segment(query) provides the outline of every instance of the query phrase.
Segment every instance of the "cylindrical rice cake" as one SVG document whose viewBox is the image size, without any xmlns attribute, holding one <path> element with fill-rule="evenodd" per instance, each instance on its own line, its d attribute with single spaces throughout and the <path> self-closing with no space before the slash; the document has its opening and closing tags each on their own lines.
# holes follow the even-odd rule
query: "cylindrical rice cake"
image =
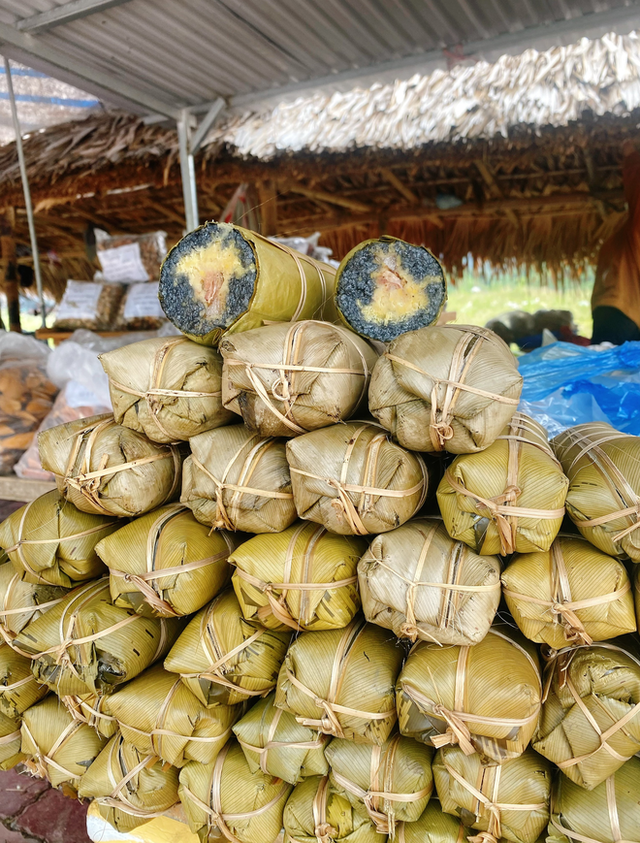
<svg viewBox="0 0 640 843">
<path fill-rule="evenodd" d="M 336 276 L 336 306 L 344 322 L 357 333 L 378 341 L 389 342 L 403 333 L 435 323 L 444 307 L 447 297 L 446 283 L 442 266 L 432 253 L 423 246 L 414 245 L 390 236 L 384 236 L 378 239 L 364 241 L 349 252 L 341 263 Z"/>
<path fill-rule="evenodd" d="M 207 345 L 217 345 L 222 336 L 259 327 L 267 322 L 291 322 L 322 317 L 325 304 L 333 294 L 335 270 L 332 266 L 318 262 L 281 244 L 266 239 L 256 233 L 228 223 L 208 222 L 189 233 L 170 250 L 162 265 L 159 286 L 159 297 L 164 312 L 177 328 L 194 341 Z"/>
</svg>

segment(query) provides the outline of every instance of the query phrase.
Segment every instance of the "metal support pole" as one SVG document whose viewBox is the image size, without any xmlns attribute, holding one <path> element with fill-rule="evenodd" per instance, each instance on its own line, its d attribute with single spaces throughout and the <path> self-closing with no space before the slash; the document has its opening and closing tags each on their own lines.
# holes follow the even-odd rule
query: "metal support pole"
<svg viewBox="0 0 640 843">
<path fill-rule="evenodd" d="M 31 197 L 23 149 L 20 125 L 17 110 L 9 60 L 4 56 L 4 63 L 13 123 L 16 137 L 16 146 L 25 202 L 36 284 L 41 306 L 41 314 L 42 326 L 46 328 L 46 312 L 39 255 Z"/>
<path fill-rule="evenodd" d="M 186 227 L 188 232 L 194 230 L 199 224 L 197 197 L 197 190 L 195 174 L 194 159 L 190 149 L 190 122 L 191 116 L 188 109 L 183 109 L 177 125 L 182 185 L 185 209 Z"/>
</svg>

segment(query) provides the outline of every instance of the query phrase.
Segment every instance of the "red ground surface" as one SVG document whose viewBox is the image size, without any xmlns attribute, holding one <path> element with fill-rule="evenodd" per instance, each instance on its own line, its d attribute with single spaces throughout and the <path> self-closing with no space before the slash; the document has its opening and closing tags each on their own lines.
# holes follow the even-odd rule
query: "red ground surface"
<svg viewBox="0 0 640 843">
<path fill-rule="evenodd" d="M 0 772 L 0 843 L 90 843 L 86 832 L 86 817 L 87 805 L 65 797 L 42 781 L 14 770 L 7 772 Z"/>
</svg>

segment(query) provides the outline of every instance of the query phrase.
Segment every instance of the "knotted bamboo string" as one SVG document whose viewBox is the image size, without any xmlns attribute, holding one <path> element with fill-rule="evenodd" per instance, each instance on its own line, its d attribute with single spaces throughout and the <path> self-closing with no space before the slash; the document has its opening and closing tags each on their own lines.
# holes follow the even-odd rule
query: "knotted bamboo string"
<svg viewBox="0 0 640 843">
<path fill-rule="evenodd" d="M 622 838 L 619 815 L 616 798 L 615 787 L 615 774 L 608 777 L 605 781 L 606 805 L 613 839 L 613 843 L 636 843 L 636 841 L 627 840 Z M 587 835 L 584 835 L 567 828 L 556 820 L 555 813 L 561 820 L 561 815 L 555 810 L 554 799 L 552 794 L 551 811 L 551 824 L 566 837 L 579 843 L 600 843 L 602 842 Z"/>
<path fill-rule="evenodd" d="M 454 700 L 453 709 L 448 709 L 441 703 L 428 697 L 412 684 L 404 681 L 403 686 L 412 701 L 425 712 L 431 711 L 437 717 L 443 720 L 447 726 L 445 733 L 430 737 L 431 743 L 437 748 L 449 745 L 459 745 L 466 756 L 476 754 L 476 749 L 468 723 L 492 726 L 507 726 L 511 729 L 519 729 L 538 720 L 540 709 L 539 704 L 529 716 L 522 718 L 514 718 L 494 717 L 475 714 L 464 711 L 464 703 L 468 678 L 468 661 L 472 647 L 460 645 L 457 659 L 454 686 Z M 537 665 L 528 652 L 514 640 L 492 628 L 489 633 L 506 641 L 524 655 L 538 677 L 540 696 L 542 696 L 542 688 Z"/>
<path fill-rule="evenodd" d="M 572 600 L 568 574 L 560 543 L 556 540 L 551 547 L 552 574 L 551 591 L 554 596 L 552 600 L 546 600 L 519 593 L 504 587 L 502 592 L 513 599 L 546 607 L 557 621 L 564 627 L 567 642 L 589 645 L 593 644 L 593 639 L 587 632 L 582 622 L 576 613 L 582 609 L 594 607 L 614 602 L 618 600 L 631 590 L 631 584 L 629 580 L 619 589 L 610 593 L 576 601 Z"/>
<path fill-rule="evenodd" d="M 379 833 L 388 835 L 393 839 L 396 834 L 396 819 L 393 802 L 410 803 L 430 796 L 433 791 L 433 779 L 427 787 L 412 793 L 400 793 L 393 790 L 394 766 L 401 735 L 396 735 L 390 742 L 384 761 L 382 759 L 382 746 L 373 746 L 371 752 L 369 779 L 369 786 L 366 790 L 333 769 L 331 774 L 335 782 L 346 791 L 362 800 L 370 818 Z M 381 782 L 381 771 L 384 765 L 384 774 Z M 383 811 L 380 805 L 381 800 L 383 804 Z"/>
<path fill-rule="evenodd" d="M 120 750 L 124 741 L 123 736 L 116 736 L 111 742 L 108 748 L 109 754 L 106 766 L 106 770 L 109 781 L 113 788 L 110 794 L 105 797 L 97 797 L 95 800 L 97 804 L 116 809 L 136 818 L 149 819 L 161 816 L 165 813 L 166 808 L 160 811 L 153 811 L 139 808 L 129 799 L 127 792 L 129 783 L 143 770 L 150 768 L 161 761 L 158 757 L 151 755 L 145 757 L 136 765 L 129 770 L 125 769 Z M 114 774 L 113 767 L 114 755 L 117 751 L 118 763 L 121 773 L 121 778 L 117 779 Z"/>
<path fill-rule="evenodd" d="M 251 574 L 236 566 L 235 575 L 258 589 L 266 596 L 273 615 L 282 623 L 295 631 L 304 631 L 304 627 L 292 616 L 286 604 L 287 591 L 301 591 L 300 618 L 305 616 L 306 596 L 313 591 L 328 591 L 340 588 L 357 582 L 357 575 L 330 582 L 317 582 L 312 581 L 314 552 L 317 542 L 328 532 L 324 527 L 318 526 L 307 543 L 302 554 L 303 563 L 302 568 L 309 578 L 306 582 L 290 582 L 296 544 L 300 536 L 308 528 L 308 522 L 303 522 L 294 532 L 287 547 L 285 558 L 283 582 L 267 582 Z M 280 596 L 275 596 L 274 591 L 280 591 Z M 260 618 L 261 609 L 257 614 Z"/>
<path fill-rule="evenodd" d="M 190 512 L 189 508 L 181 504 L 175 504 L 167 511 L 161 514 L 150 527 L 146 544 L 146 572 L 137 574 L 125 572 L 110 567 L 110 574 L 134 585 L 143 595 L 147 603 L 160 615 L 166 617 L 178 617 L 182 616 L 160 595 L 165 589 L 160 587 L 156 581 L 165 577 L 178 576 L 183 573 L 213 565 L 229 556 L 233 549 L 232 543 L 225 532 L 220 533 L 227 546 L 227 550 L 205 558 L 169 568 L 156 568 L 158 545 L 161 533 L 172 519 L 184 512 Z"/>
<path fill-rule="evenodd" d="M 176 491 L 181 478 L 180 458 L 175 445 L 154 445 L 157 449 L 162 448 L 165 453 L 157 453 L 109 467 L 108 465 L 109 455 L 104 453 L 98 470 L 90 470 L 92 451 L 99 436 L 105 431 L 112 427 L 118 426 L 113 419 L 106 419 L 87 430 L 82 431 L 75 435 L 62 479 L 64 493 L 70 487 L 77 491 L 102 514 L 109 515 L 114 514 L 102 505 L 98 496 L 102 478 L 163 459 L 171 458 L 173 462 L 173 483 L 165 499 L 170 499 Z M 79 473 L 73 474 L 76 469 L 76 463 L 83 443 L 86 447 L 79 467 Z"/>
<path fill-rule="evenodd" d="M 260 768 L 265 775 L 270 775 L 267 766 L 267 762 L 268 752 L 272 749 L 284 748 L 291 749 L 304 749 L 311 750 L 323 748 L 328 742 L 329 736 L 322 734 L 318 734 L 318 738 L 314 741 L 275 741 L 274 738 L 281 718 L 284 713 L 283 709 L 273 707 L 273 716 L 264 741 L 264 746 L 260 747 L 251 744 L 236 735 L 237 740 L 244 750 L 257 754 L 259 758 L 259 764 Z"/>
<path fill-rule="evenodd" d="M 280 791 L 270 800 L 259 808 L 249 811 L 237 813 L 223 813 L 221 801 L 221 783 L 224 761 L 232 744 L 228 742 L 218 756 L 213 766 L 211 782 L 209 787 L 210 801 L 209 806 L 193 793 L 185 784 L 181 784 L 182 792 L 187 794 L 188 798 L 198 806 L 206 814 L 208 835 L 210 836 L 216 827 L 224 837 L 232 843 L 242 843 L 232 832 L 227 824 L 245 820 L 250 820 L 266 812 L 276 805 L 290 788 L 288 784 L 284 783 Z"/>
<path fill-rule="evenodd" d="M 499 765 L 484 767 L 481 781 L 479 785 L 475 787 L 443 760 L 443 765 L 449 774 L 453 778 L 466 790 L 474 796 L 478 803 L 478 808 L 482 807 L 481 811 L 476 815 L 476 823 L 482 816 L 482 809 L 489 815 L 489 825 L 487 831 L 481 831 L 477 834 L 466 838 L 471 843 L 499 843 L 502 836 L 501 821 L 501 815 L 503 811 L 529 812 L 540 811 L 547 809 L 547 802 L 522 804 L 518 803 L 502 803 L 498 801 L 499 789 L 503 767 Z"/>
<path fill-rule="evenodd" d="M 601 430 L 600 426 L 582 425 L 580 430 L 571 429 L 562 434 L 569 438 L 572 445 L 588 439 L 589 435 L 596 436 L 601 432 L 603 436 L 590 440 L 580 450 L 565 473 L 571 478 L 571 473 L 578 462 L 583 456 L 587 456 L 611 490 L 614 496 L 621 498 L 628 505 L 621 509 L 592 519 L 572 518 L 577 527 L 590 527 L 601 526 L 621 518 L 635 518 L 628 527 L 611 537 L 614 544 L 640 528 L 640 496 L 636 493 L 620 470 L 606 452 L 600 447 L 608 442 L 629 438 L 629 434 L 624 434 L 617 431 L 610 433 Z"/>
<path fill-rule="evenodd" d="M 298 723 L 328 735 L 341 738 L 345 737 L 342 727 L 337 715 L 342 714 L 367 721 L 376 720 L 383 720 L 396 717 L 396 708 L 386 712 L 369 712 L 340 705 L 335 702 L 341 688 L 346 669 L 346 662 L 349 652 L 355 641 L 364 629 L 366 623 L 362 620 L 345 628 L 336 650 L 333 662 L 329 688 L 326 700 L 317 695 L 296 678 L 288 666 L 285 666 L 285 674 L 288 680 L 299 690 L 314 701 L 315 706 L 323 711 L 323 715 L 318 719 L 308 718 L 301 716 L 294 715 Z"/>
<path fill-rule="evenodd" d="M 37 579 L 39 583 L 51 585 L 48 581 L 42 578 L 39 572 L 33 569 L 26 558 L 23 551 L 24 546 L 59 544 L 66 541 L 76 540 L 105 530 L 117 524 L 117 520 L 111 521 L 68 536 L 56 537 L 48 539 L 29 539 L 23 538 L 26 518 L 31 508 L 38 499 L 34 499 L 24 506 L 20 520 L 17 533 L 19 538 L 14 545 L 4 549 L 7 554 L 17 552 L 19 560 L 25 571 Z M 113 513 L 105 513 L 110 515 Z"/>
<path fill-rule="evenodd" d="M 164 405 L 160 399 L 168 397 L 185 398 L 215 398 L 221 396 L 221 391 L 213 392 L 202 392 L 179 389 L 172 390 L 160 388 L 167 358 L 172 349 L 184 342 L 184 337 L 177 337 L 166 341 L 155 353 L 152 360 L 148 389 L 144 391 L 136 390 L 110 378 L 110 382 L 113 387 L 120 391 L 134 396 L 145 401 L 152 419 L 164 437 L 170 440 L 173 438 L 163 426 L 159 418 L 159 414 Z"/>
<path fill-rule="evenodd" d="M 331 504 L 342 512 L 353 534 L 363 536 L 370 534 L 362 520 L 360 511 L 366 509 L 369 498 L 375 497 L 400 498 L 408 498 L 422 490 L 421 497 L 413 512 L 418 510 L 425 501 L 428 491 L 428 476 L 426 466 L 422 458 L 416 453 L 411 454 L 417 461 L 422 474 L 421 482 L 408 489 L 394 490 L 381 488 L 370 485 L 376 479 L 381 450 L 387 439 L 388 433 L 384 431 L 372 437 L 366 447 L 366 457 L 363 469 L 362 485 L 347 482 L 349 467 L 354 450 L 360 435 L 374 425 L 367 423 L 358 428 L 354 433 L 346 447 L 339 479 L 318 475 L 290 466 L 290 473 L 322 481 L 337 492 L 337 499 Z M 361 496 L 357 506 L 353 502 L 349 492 Z"/>
<path fill-rule="evenodd" d="M 507 397 L 469 385 L 464 381 L 484 341 L 493 338 L 492 332 L 478 327 L 465 327 L 464 332 L 456 345 L 451 360 L 447 378 L 437 378 L 409 361 L 387 352 L 383 355 L 389 360 L 412 370 L 424 376 L 433 382 L 430 400 L 430 415 L 429 434 L 434 451 L 445 450 L 446 442 L 453 438 L 454 432 L 451 421 L 459 395 L 463 391 L 488 398 L 499 403 L 517 406 L 520 399 Z M 446 386 L 441 404 L 439 393 L 442 385 Z"/>
<path fill-rule="evenodd" d="M 82 773 L 77 774 L 70 771 L 56 762 L 54 756 L 83 725 L 78 720 L 72 720 L 60 734 L 47 753 L 43 753 L 24 719 L 21 724 L 21 731 L 28 739 L 34 748 L 33 752 L 29 751 L 29 757 L 24 763 L 32 775 L 45 779 L 49 779 L 48 765 L 59 771 L 69 779 L 73 780 L 82 778 Z"/>
<path fill-rule="evenodd" d="M 563 675 L 563 686 L 567 688 L 581 712 L 598 737 L 599 744 L 595 749 L 580 756 L 554 762 L 559 769 L 563 770 L 588 760 L 597 754 L 600 750 L 604 750 L 617 761 L 623 763 L 631 756 L 622 756 L 607 743 L 610 738 L 623 728 L 640 713 L 640 702 L 633 705 L 625 715 L 615 722 L 607 729 L 603 731 L 585 704 L 572 681 L 568 671 L 570 662 L 578 651 L 587 645 L 578 645 L 577 647 L 569 648 L 551 653 L 547 668 L 548 674 L 543 701 L 546 701 L 551 685 L 554 670 L 560 665 L 559 669 Z M 626 650 L 613 644 L 605 642 L 597 642 L 594 647 L 622 653 L 634 662 L 640 667 L 640 660 Z"/>
<path fill-rule="evenodd" d="M 302 339 L 302 335 L 308 325 L 326 324 L 312 320 L 292 325 L 285 338 L 281 363 L 248 362 L 229 357 L 225 359 L 225 366 L 242 366 L 254 390 L 271 412 L 295 434 L 304 434 L 307 429 L 295 423 L 291 417 L 299 393 L 294 389 L 294 377 L 296 373 L 339 374 L 359 376 L 363 378 L 360 394 L 356 404 L 360 403 L 365 394 L 370 373 L 366 359 L 360 349 L 347 332 L 340 331 L 340 336 L 349 341 L 358 354 L 362 363 L 362 370 L 302 365 L 293 362 L 297 356 Z M 275 400 L 282 402 L 284 406 L 284 414 L 276 407 L 268 393 L 265 385 L 255 373 L 255 369 L 280 372 L 280 376 L 271 387 L 271 394 Z M 334 330 L 339 330 L 335 325 Z"/>
<path fill-rule="evenodd" d="M 318 784 L 317 790 L 312 803 L 312 813 L 314 825 L 314 834 L 318 843 L 333 843 L 333 839 L 337 836 L 338 831 L 327 822 L 327 811 L 329 780 L 328 775 L 322 777 Z"/>
<path fill-rule="evenodd" d="M 268 449 L 278 444 L 277 440 L 272 438 L 258 440 L 250 449 L 245 457 L 240 470 L 237 483 L 233 484 L 227 482 L 227 477 L 234 467 L 237 460 L 247 446 L 247 441 L 243 443 L 228 462 L 220 480 L 192 453 L 191 458 L 193 464 L 213 482 L 216 488 L 216 519 L 213 525 L 213 529 L 224 529 L 233 532 L 236 528 L 227 511 L 227 506 L 224 501 L 224 491 L 233 492 L 229 506 L 232 514 L 239 501 L 239 497 L 244 494 L 267 498 L 289 500 L 293 499 L 293 493 L 254 488 L 243 484 L 249 482 L 261 459 Z"/>
</svg>

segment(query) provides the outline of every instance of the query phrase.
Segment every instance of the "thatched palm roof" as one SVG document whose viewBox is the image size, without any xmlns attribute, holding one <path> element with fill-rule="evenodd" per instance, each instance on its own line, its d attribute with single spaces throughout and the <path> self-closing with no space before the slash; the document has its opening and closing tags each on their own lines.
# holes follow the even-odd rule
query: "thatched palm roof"
<svg viewBox="0 0 640 843">
<path fill-rule="evenodd" d="M 518 56 L 505 55 L 492 65 L 486 62 L 467 63 L 389 84 L 355 89 L 344 93 L 318 94 L 278 105 L 264 112 L 238 115 L 211 135 L 241 156 L 270 159 L 284 152 L 342 152 L 359 148 L 406 150 L 441 142 L 489 140 L 500 134 L 506 138 L 516 127 L 564 127 L 582 118 L 585 112 L 597 117 L 605 115 L 629 116 L 640 107 L 640 38 L 634 33 L 625 37 L 610 35 L 597 40 L 583 39 L 578 43 L 541 52 L 531 49 Z"/>
<path fill-rule="evenodd" d="M 451 271 L 459 270 L 468 251 L 497 265 L 513 262 L 576 273 L 596 255 L 599 243 L 619 222 L 624 211 L 620 173 L 620 145 L 624 138 L 640 136 L 640 39 L 633 33 L 623 38 L 615 35 L 541 52 L 530 50 L 519 56 L 504 56 L 494 64 L 470 62 L 391 84 L 304 97 L 256 111 L 229 115 L 211 134 L 197 162 L 201 218 L 217 216 L 240 181 L 258 184 L 262 207 L 278 211 L 265 216 L 282 233 L 319 231 L 338 257 L 362 238 L 385 232 L 425 243 L 443 256 Z M 33 134 L 24 141 L 42 246 L 64 254 L 65 268 L 76 275 L 90 271 L 78 233 L 88 225 L 135 232 L 163 227 L 174 240 L 182 234 L 183 214 L 175 129 L 114 111 Z M 14 145 L 0 146 L 0 188 L 5 204 L 23 205 Z M 25 218 L 19 214 L 20 236 L 26 240 Z"/>
</svg>

